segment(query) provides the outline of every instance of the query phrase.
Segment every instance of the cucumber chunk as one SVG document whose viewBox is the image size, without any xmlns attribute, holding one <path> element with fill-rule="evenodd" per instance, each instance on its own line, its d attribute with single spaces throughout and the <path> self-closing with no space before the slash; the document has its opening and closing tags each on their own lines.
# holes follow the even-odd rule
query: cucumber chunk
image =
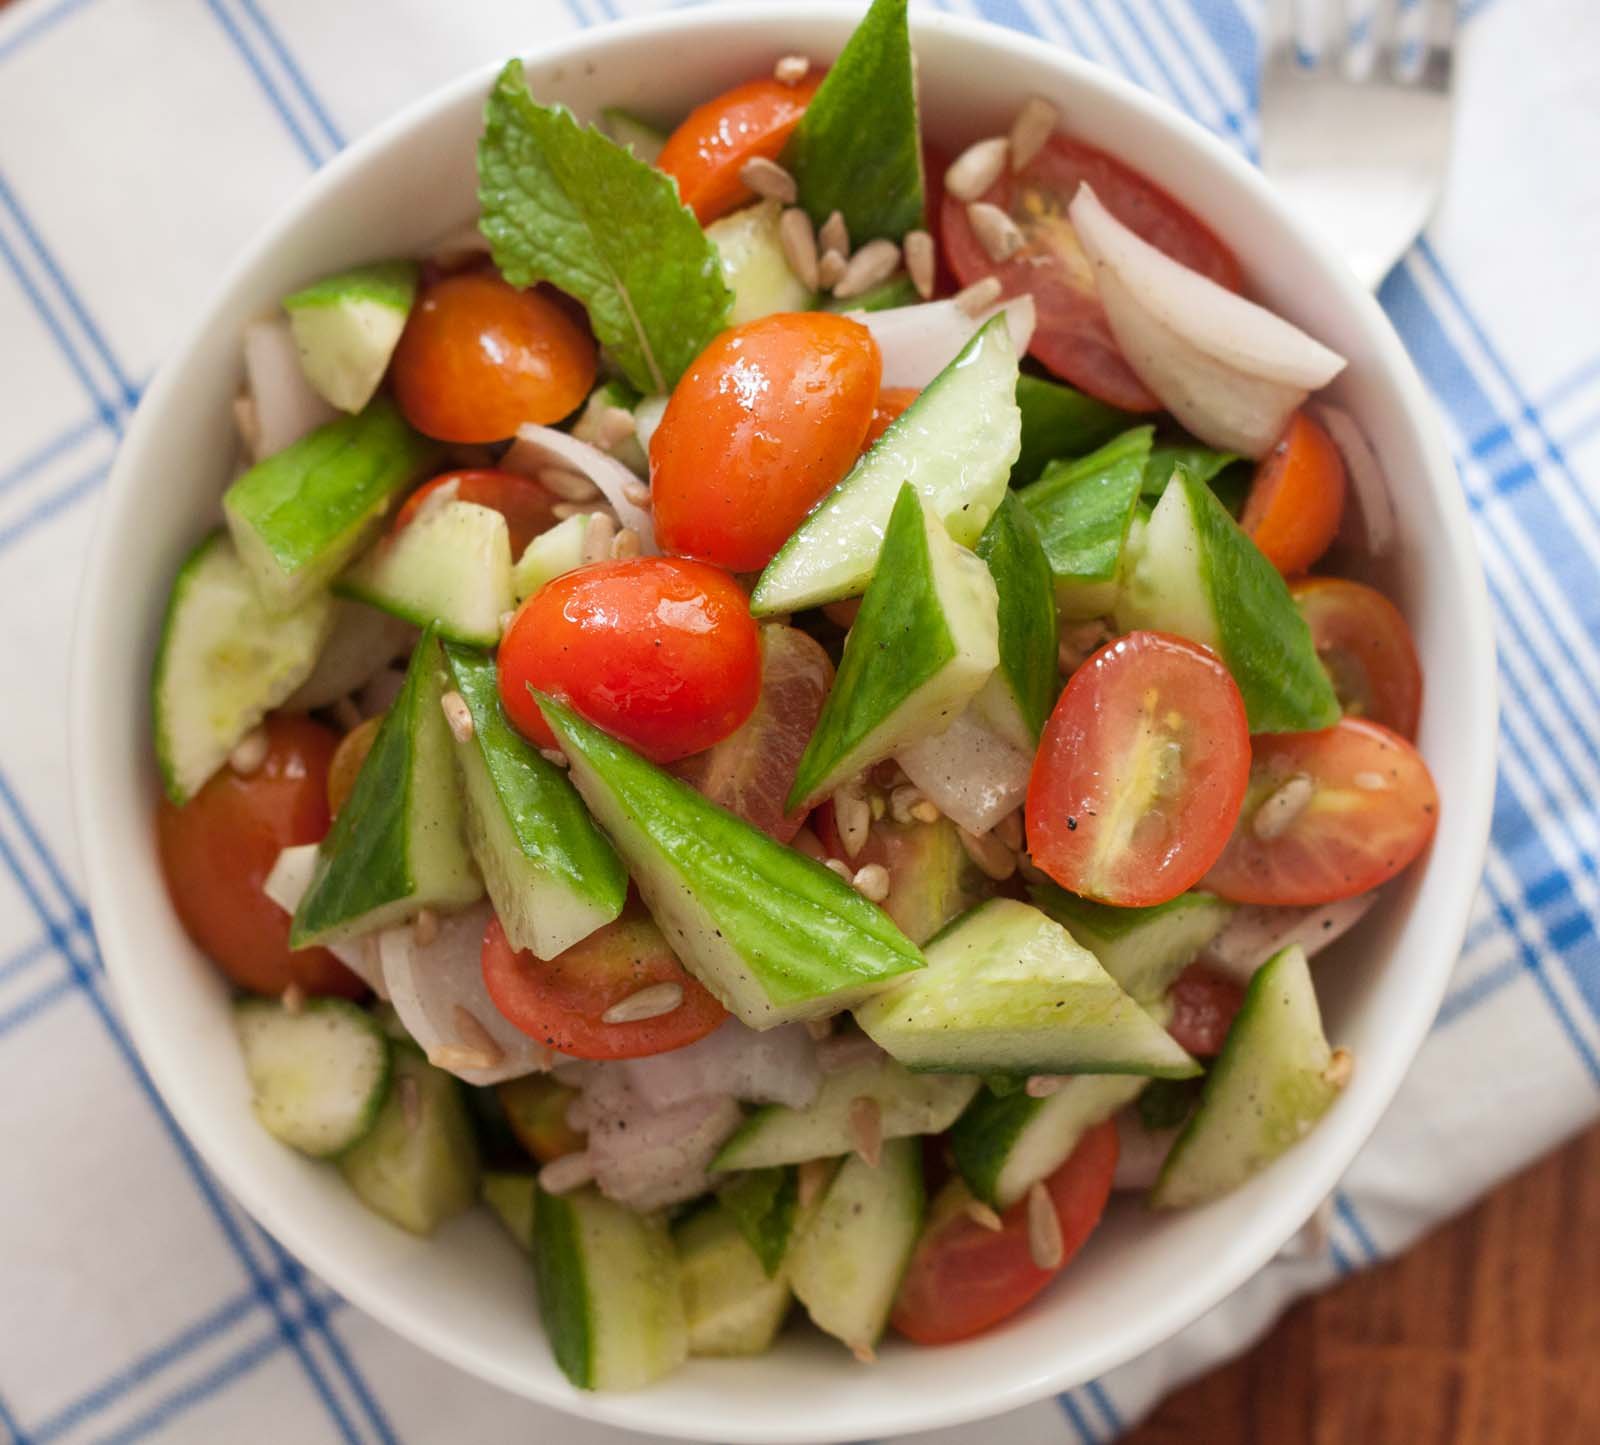
<svg viewBox="0 0 1600 1445">
<path fill-rule="evenodd" d="M 467 835 L 487 891 L 512 947 L 548 960 L 619 916 L 627 897 L 628 875 L 613 849 L 596 826 L 565 772 L 548 761 L 509 724 L 500 705 L 496 668 L 492 658 L 454 644 L 444 644 L 441 657 L 450 684 L 465 702 L 473 720 L 472 736 L 453 745 L 465 792 Z"/>
<path fill-rule="evenodd" d="M 1003 312 L 989 321 L 806 518 L 762 574 L 752 595 L 752 611 L 758 616 L 796 611 L 862 593 L 873 574 L 884 534 L 902 486 L 909 481 L 937 515 L 955 542 L 973 546 L 1006 493 L 1009 473 L 1018 449 L 1019 423 L 1016 402 L 1017 359 Z"/>
<path fill-rule="evenodd" d="M 902 488 L 887 527 L 878 566 L 849 633 L 833 687 L 799 763 L 785 809 L 793 813 L 811 807 L 847 779 L 914 742 L 942 732 L 990 677 L 998 662 L 996 585 L 981 561 L 955 545 L 909 483 Z"/>
<path fill-rule="evenodd" d="M 734 297 L 727 325 L 734 326 L 779 312 L 797 312 L 811 309 L 815 299 L 812 291 L 790 269 L 782 244 L 779 227 L 782 206 L 776 199 L 766 199 L 716 220 L 705 227 L 706 236 L 718 250 L 723 277 Z"/>
<path fill-rule="evenodd" d="M 871 1061 L 827 1076 L 813 1102 L 802 1110 L 775 1105 L 756 1110 L 723 1146 L 711 1165 L 716 1170 L 756 1169 L 846 1155 L 855 1148 L 856 1135 L 850 1120 L 856 1100 L 867 1097 L 878 1104 L 881 1134 L 886 1139 L 942 1132 L 959 1116 L 978 1088 L 978 1079 L 962 1075 L 913 1074 L 889 1059 Z"/>
<path fill-rule="evenodd" d="M 358 1142 L 373 1127 L 390 1084 L 390 1045 L 370 1015 L 352 1003 L 332 998 L 310 1000 L 299 1013 L 291 1013 L 276 1001 L 249 998 L 235 1005 L 234 1021 L 252 1091 L 252 1109 L 265 1128 L 279 1140 L 315 1158 L 336 1156 Z"/>
<path fill-rule="evenodd" d="M 288 613 L 331 581 L 360 552 L 393 499 L 412 485 L 439 457 L 439 446 L 412 430 L 390 398 L 379 395 L 360 414 L 331 421 L 253 467 L 229 487 L 223 499 L 225 517 L 236 546 L 269 611 Z"/>
<path fill-rule="evenodd" d="M 860 1358 L 869 1358 L 885 1327 L 897 1291 L 920 1232 L 925 1206 L 920 1141 L 905 1137 L 884 1143 L 881 1161 L 874 1167 L 854 1155 L 840 1167 L 815 1217 L 794 1244 L 789 1270 L 793 1289 L 818 1327 L 842 1341 Z"/>
<path fill-rule="evenodd" d="M 1341 716 L 1336 694 L 1285 582 L 1204 484 L 1180 468 L 1165 490 L 1144 531 L 1115 608 L 1119 630 L 1146 628 L 1171 632 L 1213 648 L 1238 683 L 1252 733 L 1315 730 L 1332 726 Z"/>
<path fill-rule="evenodd" d="M 741 1173 L 717 1187 L 717 1198 L 755 1254 L 767 1276 L 775 1276 L 787 1252 L 796 1218 L 798 1195 L 797 1176 L 793 1169 L 785 1167 L 752 1170 Z"/>
<path fill-rule="evenodd" d="M 1348 1055 L 1337 1061 L 1325 1038 L 1306 954 L 1298 945 L 1281 950 L 1254 975 L 1219 1055 L 1208 1074 L 1200 1104 L 1170 1152 L 1149 1198 L 1155 1208 L 1179 1208 L 1208 1202 L 1236 1188 L 1303 1138 L 1335 1101 L 1348 1074 Z"/>
<path fill-rule="evenodd" d="M 358 413 L 369 403 L 382 380 L 403 331 L 415 296 L 419 267 L 413 260 L 396 260 L 354 268 L 325 278 L 283 300 L 282 305 L 289 319 L 305 376 L 324 399 L 347 413 Z"/>
<path fill-rule="evenodd" d="M 650 911 L 686 967 L 747 1025 L 759 1029 L 836 1012 L 923 963 L 921 954 L 882 911 L 829 870 L 718 807 L 685 783 L 643 759 L 555 700 L 536 694 L 544 715 L 569 759 L 571 779 L 625 862 Z"/>
<path fill-rule="evenodd" d="M 1021 427 L 1020 451 L 1009 478 L 1012 487 L 1021 489 L 1036 480 L 1052 461 L 1087 455 L 1140 421 L 1136 415 L 1120 411 L 1059 382 L 1025 373 L 1018 376 L 1016 391 Z"/>
<path fill-rule="evenodd" d="M 968 855 L 955 826 L 946 816 L 931 822 L 896 823 L 886 819 L 873 826 L 882 844 L 891 888 L 882 906 L 907 936 L 920 947 L 954 919 L 991 894 L 994 885 Z"/>
<path fill-rule="evenodd" d="M 411 1233 L 427 1235 L 477 1202 L 479 1165 L 476 1142 L 457 1079 L 430 1065 L 416 1046 L 395 1041 L 390 1047 L 394 1079 L 376 1119 L 366 1136 L 340 1157 L 339 1168 L 348 1184 L 368 1207 Z"/>
<path fill-rule="evenodd" d="M 667 141 L 669 132 L 619 107 L 603 107 L 601 113 L 607 133 L 620 145 L 629 150 L 641 161 L 653 165 Z"/>
<path fill-rule="evenodd" d="M 1032 754 L 1061 688 L 1058 659 L 1059 623 L 1053 588 L 1053 572 L 1035 521 L 1014 493 L 1006 495 L 975 547 L 993 578 L 997 594 L 998 666 L 973 703 L 976 710 L 1004 740 Z"/>
<path fill-rule="evenodd" d="M 758 1355 L 769 1349 L 789 1311 L 792 1293 L 787 1276 L 766 1270 L 729 1208 L 718 1202 L 691 1214 L 674 1228 L 691 1355 L 721 1357 Z"/>
<path fill-rule="evenodd" d="M 521 1250 L 532 1250 L 537 1177 L 534 1173 L 506 1171 L 484 1171 L 481 1180 L 482 1199 L 501 1222 Z"/>
<path fill-rule="evenodd" d="M 555 1361 L 573 1384 L 582 1389 L 619 1390 L 638 1388 L 672 1371 L 688 1356 L 688 1336 L 678 1261 L 662 1214 L 638 1214 L 587 1188 L 566 1195 L 537 1192 L 534 1216 L 534 1255 L 540 1313 Z"/>
<path fill-rule="evenodd" d="M 157 760 L 165 791 L 172 802 L 181 806 L 224 764 L 235 745 L 310 676 L 334 621 L 331 601 L 324 595 L 313 596 L 285 615 L 271 616 L 263 606 L 250 576 L 227 537 L 219 531 L 206 539 L 185 560 L 174 581 L 162 627 L 152 683 L 153 728 Z"/>
<path fill-rule="evenodd" d="M 294 915 L 289 936 L 293 948 L 346 939 L 408 918 L 424 907 L 454 909 L 475 901 L 484 891 L 467 846 L 463 804 L 456 781 L 452 738 L 441 707 L 445 679 L 431 629 L 417 645 L 399 695 L 385 716 L 350 795 L 319 848 L 314 876 Z"/>
<path fill-rule="evenodd" d="M 585 543 L 594 513 L 578 513 L 559 522 L 553 527 L 531 539 L 512 569 L 511 580 L 513 596 L 519 603 L 538 591 L 550 581 L 583 565 Z"/>
<path fill-rule="evenodd" d="M 1189 1077 L 1199 1072 L 1199 1066 L 1063 927 L 1032 906 L 1013 899 L 995 899 L 976 907 L 948 927 L 926 946 L 927 969 L 898 982 L 854 1009 L 857 1022 L 884 1050 L 910 1068 L 981 1074 L 1124 1073 L 1163 1077 Z"/>
</svg>

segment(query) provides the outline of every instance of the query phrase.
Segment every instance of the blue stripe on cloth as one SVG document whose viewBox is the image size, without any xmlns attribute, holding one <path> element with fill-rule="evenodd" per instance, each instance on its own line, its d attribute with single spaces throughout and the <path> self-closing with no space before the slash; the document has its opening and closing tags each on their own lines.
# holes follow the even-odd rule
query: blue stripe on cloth
<svg viewBox="0 0 1600 1445">
<path fill-rule="evenodd" d="M 77 990 L 75 982 L 71 977 L 63 977 L 53 981 L 32 995 L 0 1014 L 0 1039 Z"/>
<path fill-rule="evenodd" d="M 25 947 L 0 964 L 0 983 L 4 983 L 33 964 L 54 954 L 54 944 L 48 939 L 41 939 Z"/>
<path fill-rule="evenodd" d="M 1253 111 L 1257 107 L 1259 96 L 1258 45 L 1255 27 L 1232 0 L 1213 0 L 1209 3 L 1194 6 L 1192 12 L 1210 38 L 1220 59 L 1231 72 Z"/>
<path fill-rule="evenodd" d="M 1549 389 L 1535 408 L 1536 413 L 1547 415 L 1600 379 L 1600 356 L 1584 363 Z M 1477 460 L 1486 460 L 1512 439 L 1517 421 L 1502 421 L 1497 422 L 1471 441 L 1469 450 Z M 1531 420 L 1526 415 L 1519 420 Z"/>
<path fill-rule="evenodd" d="M 38 526 L 97 490 L 105 482 L 110 466 L 109 462 L 101 462 L 66 486 L 40 501 L 19 518 L 0 529 L 0 552 L 4 551 Z"/>
<path fill-rule="evenodd" d="M 0 1429 L 4 1429 L 8 1434 L 11 1445 L 33 1445 L 29 1438 L 25 1435 L 11 1410 L 6 1403 L 3 1396 L 0 1396 Z"/>
<path fill-rule="evenodd" d="M 1360 1218 L 1350 1197 L 1345 1191 L 1339 1190 L 1334 1193 L 1334 1211 L 1343 1221 L 1366 1256 L 1366 1263 L 1373 1263 L 1381 1259 L 1381 1252 L 1365 1224 Z"/>
<path fill-rule="evenodd" d="M 1525 968 L 1519 960 L 1513 959 L 1505 961 L 1474 980 L 1447 994 L 1441 1005 L 1433 1025 L 1433 1029 L 1443 1029 L 1489 1001 L 1525 974 Z"/>
<path fill-rule="evenodd" d="M 103 423 L 97 415 L 74 424 L 21 459 L 5 472 L 0 474 L 0 495 L 18 485 L 98 431 Z"/>
<path fill-rule="evenodd" d="M 1189 84 L 1180 82 L 1140 17 L 1137 7 L 1126 0 L 1118 0 L 1118 8 L 1125 18 L 1136 39 L 1148 55 L 1171 95 L 1193 114 L 1198 112 Z M 1190 60 L 1189 70 L 1194 73 L 1194 82 L 1214 102 L 1223 126 L 1236 136 L 1243 135 L 1242 121 L 1236 111 L 1225 103 L 1222 97 Z M 1183 50 L 1174 21 L 1162 10 L 1162 17 L 1169 32 Z"/>
<path fill-rule="evenodd" d="M 1098 1437 L 1070 1392 L 1057 1395 L 1058 1404 L 1084 1445 L 1097 1445 Z"/>
<path fill-rule="evenodd" d="M 581 28 L 587 28 L 593 23 L 581 6 L 578 0 L 563 0 L 569 13 Z"/>
<path fill-rule="evenodd" d="M 285 1341 L 276 1334 L 268 1333 L 211 1371 L 181 1388 L 122 1428 L 100 1438 L 98 1445 L 128 1445 L 157 1433 L 177 1417 L 229 1385 L 244 1377 L 282 1349 Z"/>
<path fill-rule="evenodd" d="M 47 32 L 73 13 L 89 4 L 92 0 L 60 0 L 60 3 L 29 12 L 31 18 L 17 26 L 12 33 L 0 42 L 0 64 L 4 62 Z"/>
<path fill-rule="evenodd" d="M 310 84 L 303 70 L 277 31 L 255 0 L 238 0 L 241 9 L 252 21 L 281 65 L 334 150 L 342 150 L 348 142 L 331 117 L 325 105 Z"/>
<path fill-rule="evenodd" d="M 1059 0 L 1044 0 L 1051 14 L 1059 26 L 1070 47 L 1081 55 L 1087 56 L 1091 53 L 1085 42 L 1085 37 L 1070 14 L 1068 7 Z"/>
<path fill-rule="evenodd" d="M 1336 1273 L 1340 1277 L 1346 1276 L 1353 1272 L 1355 1266 L 1336 1241 L 1330 1237 L 1327 1248 Z"/>
<path fill-rule="evenodd" d="M 205 0 L 206 8 L 210 10 L 248 68 L 313 169 L 319 167 L 325 158 L 307 134 L 252 47 L 237 21 L 224 7 L 222 0 Z"/>
<path fill-rule="evenodd" d="M 1084 1387 L 1112 1431 L 1113 1438 L 1121 1436 L 1125 1431 L 1126 1427 L 1108 1392 L 1099 1380 L 1092 1380 Z"/>
</svg>

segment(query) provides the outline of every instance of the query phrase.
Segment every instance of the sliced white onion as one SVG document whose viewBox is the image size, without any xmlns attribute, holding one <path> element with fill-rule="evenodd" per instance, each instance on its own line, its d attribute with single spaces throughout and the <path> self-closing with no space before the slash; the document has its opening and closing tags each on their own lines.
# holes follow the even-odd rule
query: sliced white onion
<svg viewBox="0 0 1600 1445">
<path fill-rule="evenodd" d="M 742 1122 L 742 1111 L 732 1097 L 725 1095 L 699 1097 L 658 1112 L 633 1095 L 626 1107 L 601 1110 L 593 1097 L 587 1100 L 588 1153 L 599 1189 L 607 1196 L 634 1209 L 646 1211 L 687 1200 L 710 1188 L 710 1162 L 720 1147 Z"/>
<path fill-rule="evenodd" d="M 1119 1112 L 1115 1117 L 1119 1143 L 1118 1159 L 1113 1179 L 1113 1188 L 1117 1190 L 1142 1191 L 1154 1185 L 1163 1164 L 1182 1127 L 1152 1131 L 1145 1127 L 1136 1108 L 1130 1107 Z"/>
<path fill-rule="evenodd" d="M 472 1085 L 486 1085 L 548 1069 L 551 1061 L 549 1048 L 512 1026 L 496 1008 L 485 986 L 481 963 L 482 939 L 493 910 L 484 902 L 462 912 L 441 917 L 435 937 L 426 944 L 417 944 L 415 930 L 409 924 L 383 930 L 378 936 L 378 954 L 391 1001 L 408 1032 L 431 1057 L 449 1046 L 479 1047 L 475 1031 L 461 1028 L 456 1011 L 459 1007 L 472 1015 L 503 1055 L 495 1064 L 484 1067 L 453 1067 L 448 1070 Z"/>
<path fill-rule="evenodd" d="M 1206 949 L 1208 960 L 1244 983 L 1279 950 L 1299 943 L 1309 956 L 1332 944 L 1362 919 L 1378 897 L 1377 889 L 1320 907 L 1292 907 L 1244 906 L 1237 908 L 1227 924 Z"/>
<path fill-rule="evenodd" d="M 948 817 L 970 832 L 983 835 L 1022 804 L 1027 789 L 1033 758 L 1002 738 L 969 707 L 945 732 L 902 749 L 895 758 L 913 784 Z"/>
<path fill-rule="evenodd" d="M 595 484 L 615 511 L 621 525 L 637 532 L 645 555 L 658 552 L 650 513 L 628 499 L 626 493 L 638 485 L 638 477 L 624 464 L 599 448 L 553 428 L 529 424 L 522 427 L 500 463 L 506 469 L 536 478 L 543 467 L 556 466 L 580 473 Z"/>
<path fill-rule="evenodd" d="M 1382 468 L 1364 433 L 1351 415 L 1342 409 L 1327 403 L 1315 403 L 1308 409 L 1323 426 L 1341 454 L 1355 497 L 1355 512 L 1361 528 L 1360 546 L 1369 557 L 1384 556 L 1392 547 L 1396 528 L 1394 505 Z"/>
<path fill-rule="evenodd" d="M 624 1062 L 621 1066 L 633 1091 L 659 1110 L 708 1095 L 729 1095 L 748 1102 L 783 1104 L 796 1109 L 809 1106 L 820 1085 L 821 1073 L 817 1060 L 816 1046 L 803 1026 L 787 1025 L 760 1033 L 731 1018 L 711 1034 L 688 1047 Z"/>
<path fill-rule="evenodd" d="M 319 426 L 335 419 L 341 414 L 314 390 L 304 373 L 289 322 L 281 317 L 247 324 L 242 338 L 246 379 L 254 405 L 257 425 L 255 457 L 258 461 L 274 455 Z"/>
<path fill-rule="evenodd" d="M 396 658 L 411 651 L 418 630 L 406 622 L 376 608 L 350 600 L 336 598 L 334 624 L 311 674 L 281 706 L 286 711 L 303 711 L 326 706 L 361 689 Z"/>
<path fill-rule="evenodd" d="M 263 885 L 263 893 L 282 910 L 292 916 L 309 886 L 315 869 L 318 844 L 312 843 L 285 848 L 279 854 Z M 328 945 L 328 951 L 361 979 L 381 998 L 388 998 L 374 939 L 368 936 Z"/>
<path fill-rule="evenodd" d="M 1021 295 L 997 304 L 973 317 L 952 298 L 875 311 L 853 311 L 845 314 L 868 328 L 879 346 L 883 364 L 882 386 L 923 388 L 952 361 L 980 327 L 999 311 L 1005 310 L 1010 335 L 1019 357 L 1025 353 L 1036 325 L 1036 308 L 1032 295 Z"/>
</svg>

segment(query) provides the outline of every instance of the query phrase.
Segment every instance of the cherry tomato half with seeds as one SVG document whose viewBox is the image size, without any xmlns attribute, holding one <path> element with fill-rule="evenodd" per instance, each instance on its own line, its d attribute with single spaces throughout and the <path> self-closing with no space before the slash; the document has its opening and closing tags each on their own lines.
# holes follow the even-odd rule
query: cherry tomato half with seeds
<svg viewBox="0 0 1600 1445">
<path fill-rule="evenodd" d="M 1371 586 L 1343 578 L 1306 578 L 1291 584 L 1291 593 L 1310 629 L 1315 646 L 1346 714 L 1374 721 L 1413 741 L 1420 717 L 1423 682 L 1416 646 L 1404 617 L 1390 600 Z"/>
<path fill-rule="evenodd" d="M 1348 487 L 1343 459 L 1326 431 L 1306 414 L 1296 412 L 1278 443 L 1257 466 L 1239 525 L 1283 575 L 1292 576 L 1305 571 L 1327 551 L 1338 533 Z"/>
<path fill-rule="evenodd" d="M 553 509 L 556 501 L 537 481 L 510 471 L 482 468 L 449 472 L 432 479 L 410 495 L 395 516 L 392 530 L 397 533 L 413 520 L 428 498 L 450 484 L 456 486 L 455 499 L 497 510 L 506 519 L 513 560 L 517 559 L 532 539 L 555 524 Z"/>
<path fill-rule="evenodd" d="M 564 699 L 583 717 L 657 763 L 669 763 L 711 747 L 734 732 L 754 710 L 761 687 L 761 642 L 744 593 L 727 573 L 701 562 L 675 557 L 649 557 L 598 563 L 558 576 L 522 604 L 502 638 L 498 654 L 499 693 L 507 715 L 522 734 L 543 748 L 556 743 L 529 691 L 530 687 Z"/>
<path fill-rule="evenodd" d="M 657 538 L 665 549 L 742 572 L 759 570 L 770 561 L 813 505 L 840 481 L 860 454 L 879 396 L 882 357 L 870 332 L 857 321 L 823 312 L 774 314 L 725 331 L 706 348 L 676 385 L 650 445 L 651 489 Z"/>
</svg>

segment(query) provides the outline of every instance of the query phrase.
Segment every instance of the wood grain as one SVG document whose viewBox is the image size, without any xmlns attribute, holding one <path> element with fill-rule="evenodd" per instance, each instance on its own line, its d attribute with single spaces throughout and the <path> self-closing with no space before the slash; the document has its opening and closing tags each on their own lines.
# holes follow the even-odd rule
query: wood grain
<svg viewBox="0 0 1600 1445">
<path fill-rule="evenodd" d="M 1126 1445 L 1589 1445 L 1600 1440 L 1600 1133 L 1598 1128 L 1510 1182 L 1460 1219 L 1442 1228 L 1400 1259 L 1296 1306 L 1250 1354 L 1176 1393 L 1126 1439 Z"/>
</svg>

